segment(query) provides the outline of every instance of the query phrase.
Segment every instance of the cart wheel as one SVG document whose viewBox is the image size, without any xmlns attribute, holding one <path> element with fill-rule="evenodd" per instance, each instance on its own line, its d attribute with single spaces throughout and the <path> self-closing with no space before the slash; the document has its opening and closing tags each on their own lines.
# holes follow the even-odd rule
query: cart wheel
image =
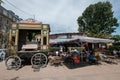
<svg viewBox="0 0 120 80">
<path fill-rule="evenodd" d="M 37 68 L 44 67 L 48 64 L 47 63 L 48 60 L 46 55 L 42 53 L 37 53 L 33 55 L 31 59 L 31 63 L 33 68 Z"/>
<path fill-rule="evenodd" d="M 14 55 L 15 56 L 10 56 L 5 60 L 5 64 L 8 70 L 9 69 L 16 69 L 16 70 L 20 68 L 21 66 L 21 60 L 18 56 Z"/>
</svg>

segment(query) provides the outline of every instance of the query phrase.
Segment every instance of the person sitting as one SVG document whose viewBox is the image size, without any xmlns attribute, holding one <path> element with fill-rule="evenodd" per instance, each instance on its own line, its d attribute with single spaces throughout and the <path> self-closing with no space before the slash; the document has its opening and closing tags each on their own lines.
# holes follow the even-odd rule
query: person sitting
<svg viewBox="0 0 120 80">
<path fill-rule="evenodd" d="M 76 54 L 73 58 L 74 62 L 75 63 L 79 63 L 80 61 L 80 60 Z"/>
<path fill-rule="evenodd" d="M 89 62 L 93 64 L 94 62 L 95 64 L 97 60 L 96 59 L 92 51 L 89 56 Z"/>
</svg>

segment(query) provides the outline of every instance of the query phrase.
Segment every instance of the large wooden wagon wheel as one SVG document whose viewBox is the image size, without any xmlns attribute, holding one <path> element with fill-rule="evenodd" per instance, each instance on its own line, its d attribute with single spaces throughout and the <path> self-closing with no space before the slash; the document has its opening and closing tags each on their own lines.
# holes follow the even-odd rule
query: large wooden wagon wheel
<svg viewBox="0 0 120 80">
<path fill-rule="evenodd" d="M 31 63 L 33 68 L 36 68 L 45 67 L 47 64 L 48 59 L 46 55 L 42 53 L 37 53 L 33 55 L 31 59 Z"/>
<path fill-rule="evenodd" d="M 7 68 L 8 69 L 19 69 L 21 66 L 21 61 L 20 57 L 19 57 L 15 55 L 11 56 L 10 56 L 5 60 L 5 64 Z"/>
</svg>

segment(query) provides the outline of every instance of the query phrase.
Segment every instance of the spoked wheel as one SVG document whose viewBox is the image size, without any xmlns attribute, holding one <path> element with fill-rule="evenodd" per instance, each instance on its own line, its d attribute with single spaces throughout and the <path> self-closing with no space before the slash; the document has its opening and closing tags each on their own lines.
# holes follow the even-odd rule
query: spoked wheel
<svg viewBox="0 0 120 80">
<path fill-rule="evenodd" d="M 21 66 L 21 60 L 18 56 L 14 55 L 15 56 L 10 56 L 5 60 L 5 64 L 8 70 L 9 69 L 19 69 Z"/>
<path fill-rule="evenodd" d="M 33 55 L 31 59 L 31 63 L 33 68 L 37 68 L 44 67 L 48 64 L 47 63 L 48 60 L 46 55 L 42 53 L 37 53 Z"/>
</svg>

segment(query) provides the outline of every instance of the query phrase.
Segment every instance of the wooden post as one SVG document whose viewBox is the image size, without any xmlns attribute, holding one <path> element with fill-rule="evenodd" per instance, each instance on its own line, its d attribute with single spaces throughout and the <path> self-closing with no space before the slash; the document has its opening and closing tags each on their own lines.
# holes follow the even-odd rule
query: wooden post
<svg viewBox="0 0 120 80">
<path fill-rule="evenodd" d="M 49 46 L 49 30 L 47 30 L 47 50 Z"/>
<path fill-rule="evenodd" d="M 43 48 L 43 29 L 41 29 L 41 46 L 40 46 L 42 50 Z"/>
<path fill-rule="evenodd" d="M 17 28 L 15 38 L 15 48 L 17 52 L 18 49 L 18 36 L 19 32 Z"/>
<path fill-rule="evenodd" d="M 94 43 L 92 43 L 92 49 L 94 49 Z"/>
</svg>

